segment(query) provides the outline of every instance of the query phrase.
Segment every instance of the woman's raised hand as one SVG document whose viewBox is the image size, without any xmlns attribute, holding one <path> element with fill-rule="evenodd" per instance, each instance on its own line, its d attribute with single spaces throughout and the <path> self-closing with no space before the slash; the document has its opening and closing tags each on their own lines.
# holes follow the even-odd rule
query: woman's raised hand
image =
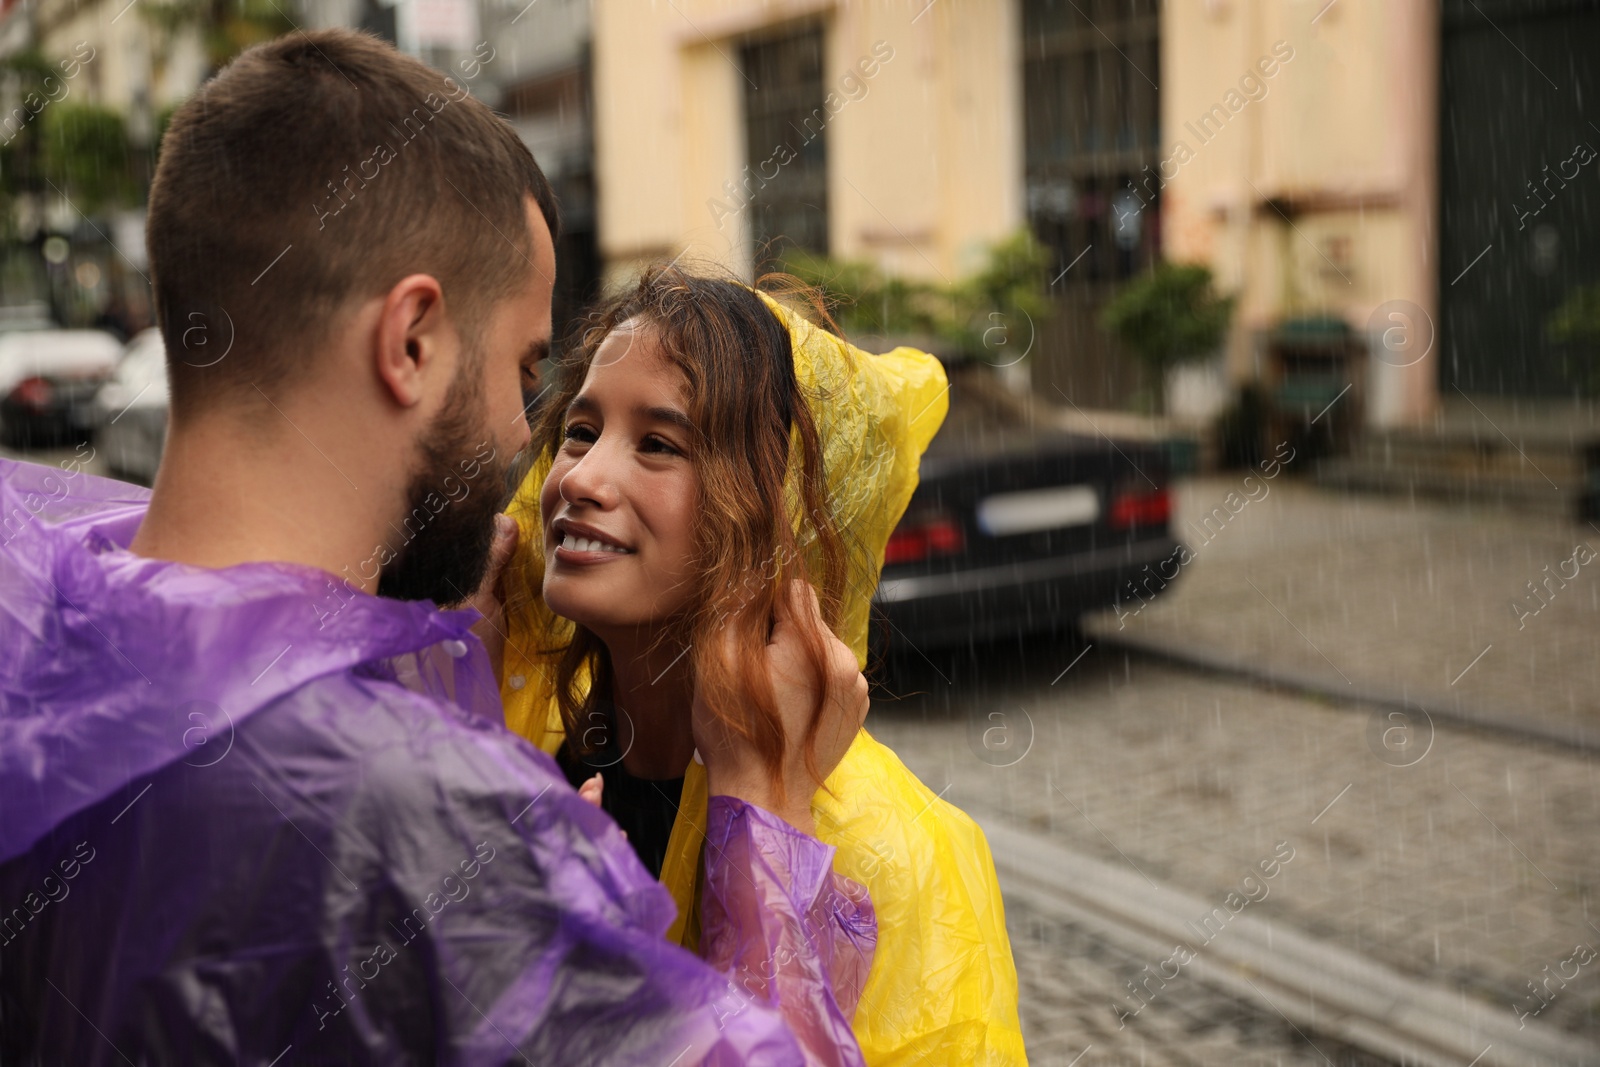
<svg viewBox="0 0 1600 1067">
<path fill-rule="evenodd" d="M 781 787 L 773 781 L 761 756 L 749 742 L 722 729 L 696 688 L 693 721 L 696 744 L 707 771 L 709 793 L 730 795 L 771 811 L 805 833 L 814 833 L 810 804 L 818 784 L 805 765 L 804 744 L 819 691 L 827 694 L 816 730 L 815 762 L 824 778 L 837 766 L 862 726 L 869 707 L 868 686 L 849 647 L 826 626 L 814 588 L 805 580 L 794 580 L 788 588 L 790 617 L 777 619 L 765 651 L 767 673 L 773 688 L 786 744 Z M 808 631 L 821 639 L 825 652 L 825 677 L 819 677 L 807 651 Z M 725 654 L 731 655 L 731 635 L 726 635 Z"/>
<path fill-rule="evenodd" d="M 483 618 L 472 625 L 472 631 L 484 644 L 494 671 L 496 682 L 501 677 L 506 639 L 504 599 L 500 579 L 517 546 L 519 534 L 516 522 L 504 513 L 494 516 L 495 525 L 489 562 L 484 576 L 478 588 L 465 604 L 478 609 Z"/>
</svg>

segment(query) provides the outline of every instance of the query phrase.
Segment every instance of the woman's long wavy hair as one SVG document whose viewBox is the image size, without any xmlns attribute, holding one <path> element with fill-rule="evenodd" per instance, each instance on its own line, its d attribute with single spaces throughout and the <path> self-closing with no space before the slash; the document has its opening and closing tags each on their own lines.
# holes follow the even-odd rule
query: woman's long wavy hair
<svg viewBox="0 0 1600 1067">
<path fill-rule="evenodd" d="M 752 289 L 733 281 L 699 276 L 671 267 L 651 268 L 633 289 L 603 304 L 585 320 L 535 420 L 532 454 L 553 456 L 564 442 L 566 408 L 578 393 L 600 344 L 624 323 L 642 328 L 686 379 L 689 416 L 696 430 L 691 448 L 699 489 L 693 573 L 697 584 L 685 612 L 661 628 L 656 640 L 687 643 L 692 682 L 727 730 L 747 738 L 763 756 L 775 781 L 781 782 L 786 739 L 763 658 L 774 620 L 792 620 L 786 590 L 791 579 L 805 578 L 816 588 L 825 623 L 838 625 L 847 575 L 846 548 L 831 513 L 818 431 L 796 378 L 790 335 L 785 325 Z M 556 618 L 545 649 L 554 660 L 555 693 L 570 747 L 583 751 L 581 723 L 594 723 L 599 701 L 611 697 L 612 670 L 608 650 L 598 637 L 580 625 Z M 756 284 L 803 299 L 827 322 L 820 300 L 796 280 L 769 275 Z M 819 696 L 804 742 L 806 770 L 820 783 L 813 747 L 824 694 Z M 819 677 L 824 677 L 825 649 L 819 634 L 807 639 L 807 652 Z M 731 628 L 733 656 L 725 660 L 720 645 L 722 629 Z"/>
</svg>

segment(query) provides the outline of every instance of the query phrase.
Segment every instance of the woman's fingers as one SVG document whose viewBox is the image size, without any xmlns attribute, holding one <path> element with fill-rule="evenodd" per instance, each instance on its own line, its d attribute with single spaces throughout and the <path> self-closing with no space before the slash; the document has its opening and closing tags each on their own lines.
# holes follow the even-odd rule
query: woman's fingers
<svg viewBox="0 0 1600 1067">
<path fill-rule="evenodd" d="M 729 735 L 716 745 L 713 726 L 720 726 L 696 693 L 695 718 L 696 741 L 705 761 L 712 790 L 741 797 L 777 813 L 804 832 L 811 832 L 810 802 L 815 790 L 804 756 L 805 742 L 820 702 L 821 714 L 816 720 L 815 768 L 826 778 L 839 763 L 857 735 L 869 707 L 868 688 L 852 651 L 827 626 L 815 588 L 807 580 L 795 579 L 783 591 L 785 601 L 775 613 L 765 655 L 767 676 L 772 685 L 785 750 L 781 796 L 766 764 L 753 745 Z M 730 630 L 723 631 L 724 655 L 732 655 Z M 811 658 L 820 645 L 821 662 Z"/>
<path fill-rule="evenodd" d="M 578 790 L 580 798 L 597 807 L 602 807 L 603 785 L 603 776 L 597 772 L 593 777 L 582 784 Z"/>
<path fill-rule="evenodd" d="M 850 687 L 851 696 L 856 712 L 855 727 L 860 730 L 870 709 L 870 692 L 869 685 L 863 674 L 857 669 Z"/>
<path fill-rule="evenodd" d="M 826 631 L 827 627 L 822 617 L 819 601 L 815 589 L 809 581 L 802 579 L 791 579 L 785 592 L 789 612 L 787 616 L 780 612 L 775 619 L 769 644 L 776 644 L 790 633 L 792 626 L 809 627 Z"/>
<path fill-rule="evenodd" d="M 820 637 L 824 648 L 824 677 L 820 679 L 825 697 L 817 737 L 819 742 L 816 751 L 819 766 L 825 778 L 843 757 L 859 731 L 869 708 L 868 686 L 851 649 L 833 633 L 824 620 L 815 588 L 807 581 L 795 580 L 789 587 L 789 604 L 798 627 L 812 628 Z"/>
<path fill-rule="evenodd" d="M 484 578 L 467 603 L 478 609 L 483 618 L 473 625 L 472 630 L 484 644 L 497 678 L 501 673 L 504 650 L 504 612 L 499 579 L 515 551 L 519 534 L 516 522 L 505 514 L 497 514 L 494 519 L 495 527 L 488 566 Z"/>
<path fill-rule="evenodd" d="M 847 667 L 849 673 L 832 691 L 829 711 L 825 713 L 832 717 L 824 726 L 833 730 L 828 744 L 819 744 L 818 754 L 830 771 L 844 755 L 863 726 L 870 708 L 869 686 L 864 676 L 856 667 L 853 653 L 843 645 L 848 660 Z M 819 740 L 829 735 L 819 730 Z"/>
<path fill-rule="evenodd" d="M 491 544 L 490 556 L 484 577 L 471 600 L 475 605 L 484 600 L 495 604 L 499 598 L 499 578 L 513 555 L 518 542 L 519 532 L 516 522 L 507 515 L 501 513 L 494 516 L 494 531 Z"/>
</svg>

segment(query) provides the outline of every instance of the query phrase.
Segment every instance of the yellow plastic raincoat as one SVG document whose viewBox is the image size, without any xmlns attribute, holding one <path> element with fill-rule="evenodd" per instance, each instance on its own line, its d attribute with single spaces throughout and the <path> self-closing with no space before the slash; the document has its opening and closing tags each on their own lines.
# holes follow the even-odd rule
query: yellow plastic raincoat
<svg viewBox="0 0 1600 1067">
<path fill-rule="evenodd" d="M 848 751 L 813 801 L 817 836 L 836 848 L 835 869 L 869 887 L 879 926 L 876 955 L 853 1024 L 868 1064 L 878 1067 L 918 1064 L 1026 1064 L 1017 1008 L 1017 980 L 991 855 L 982 831 L 966 814 L 933 794 L 891 751 L 862 730 Z M 835 518 L 848 541 L 864 546 L 849 577 L 839 633 L 865 665 L 870 600 L 883 564 L 885 546 L 917 483 L 920 458 L 948 412 L 948 387 L 943 368 L 931 355 L 905 347 L 876 357 L 848 344 L 763 295 L 790 330 L 797 378 L 817 426 Z M 534 655 L 549 618 L 540 593 L 542 528 L 537 497 L 552 458 L 546 454 L 525 479 L 509 510 L 520 526 L 519 558 L 507 571 L 507 580 L 527 587 L 508 590 L 507 603 L 528 605 L 510 616 L 502 689 L 508 726 L 552 754 L 561 745 L 563 730 L 553 693 L 553 664 Z M 661 877 L 678 904 L 678 917 L 668 935 L 692 949 L 698 944 L 699 886 L 707 797 L 704 767 L 690 762 Z"/>
</svg>

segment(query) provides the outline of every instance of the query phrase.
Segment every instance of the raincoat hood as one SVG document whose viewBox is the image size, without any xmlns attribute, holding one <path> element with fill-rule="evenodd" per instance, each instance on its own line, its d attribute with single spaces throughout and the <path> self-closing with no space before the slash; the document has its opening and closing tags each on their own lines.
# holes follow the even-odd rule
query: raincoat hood
<svg viewBox="0 0 1600 1067">
<path fill-rule="evenodd" d="M 865 668 L 871 598 L 882 569 L 887 542 L 917 486 L 920 459 L 947 415 L 949 388 L 943 367 L 929 354 L 904 346 L 882 355 L 871 355 L 822 328 L 765 294 L 758 294 L 790 332 L 796 378 L 817 430 L 832 515 L 847 543 L 861 548 L 849 556 L 839 633 Z"/>
</svg>

